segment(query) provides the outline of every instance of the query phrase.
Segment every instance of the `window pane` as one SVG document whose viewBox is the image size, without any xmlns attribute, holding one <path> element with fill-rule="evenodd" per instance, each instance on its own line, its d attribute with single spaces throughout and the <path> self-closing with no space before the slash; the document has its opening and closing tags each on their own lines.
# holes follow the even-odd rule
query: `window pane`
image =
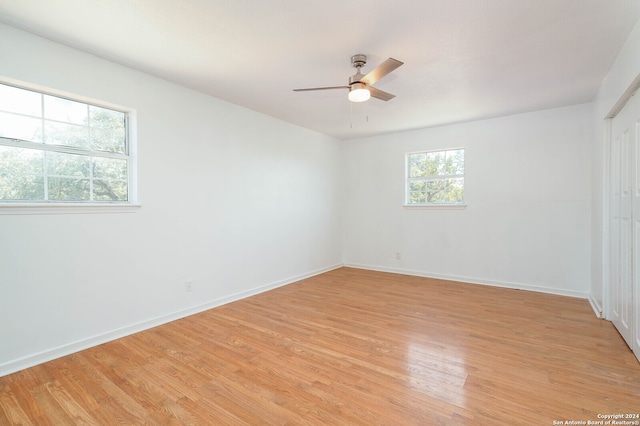
<svg viewBox="0 0 640 426">
<path fill-rule="evenodd" d="M 459 178 L 457 179 L 451 179 L 447 180 L 446 202 L 459 203 L 464 201 L 464 179 Z"/>
<path fill-rule="evenodd" d="M 43 157 L 43 152 L 36 150 L 4 146 L 0 146 L 0 200 L 24 201 L 44 200 Z"/>
<path fill-rule="evenodd" d="M 427 202 L 444 202 L 445 198 L 446 180 L 432 180 L 427 182 Z"/>
<path fill-rule="evenodd" d="M 44 118 L 47 119 L 83 125 L 88 125 L 88 105 L 86 104 L 77 102 L 48 95 L 44 95 Z"/>
<path fill-rule="evenodd" d="M 0 136 L 13 139 L 19 139 L 38 143 L 42 143 L 42 122 L 40 119 L 5 113 L 0 112 Z"/>
<path fill-rule="evenodd" d="M 56 201 L 88 201 L 90 192 L 89 189 L 89 179 L 81 179 L 61 177 L 49 177 L 48 184 L 49 200 Z"/>
<path fill-rule="evenodd" d="M 54 175 L 80 178 L 89 176 L 90 158 L 86 156 L 62 153 L 48 152 L 46 153 L 47 163 L 47 173 L 50 175 Z"/>
<path fill-rule="evenodd" d="M 426 181 L 422 180 L 414 180 L 410 182 L 409 186 L 409 190 L 412 191 L 425 191 L 426 187 Z"/>
<path fill-rule="evenodd" d="M 446 152 L 446 174 L 464 174 L 464 150 L 454 150 Z"/>
<path fill-rule="evenodd" d="M 442 191 L 445 189 L 446 185 L 446 181 L 444 180 L 439 179 L 437 180 L 431 180 L 427 181 L 427 188 L 429 192 L 433 192 Z"/>
<path fill-rule="evenodd" d="M 457 163 L 453 162 L 455 163 L 448 164 L 447 167 L 447 174 L 452 175 L 464 175 L 464 164 L 463 162 Z"/>
<path fill-rule="evenodd" d="M 21 114 L 30 115 L 40 117 L 42 112 L 41 109 L 41 94 L 34 92 L 5 85 L 0 85 L 0 110 Z"/>
<path fill-rule="evenodd" d="M 428 175 L 432 176 L 439 175 L 444 173 L 444 168 L 445 164 L 444 162 L 445 158 L 442 152 L 428 152 L 427 155 L 427 171 Z"/>
<path fill-rule="evenodd" d="M 101 178 L 122 180 L 126 180 L 127 172 L 127 160 L 104 158 L 96 157 L 98 158 L 94 158 L 93 175 L 96 178 Z"/>
<path fill-rule="evenodd" d="M 38 150 L 21 148 L 6 146 L 0 146 L 0 175 L 8 174 L 13 175 L 43 175 L 43 152 Z"/>
<path fill-rule="evenodd" d="M 463 161 L 464 157 L 464 150 L 460 149 L 461 150 L 455 150 L 447 151 L 446 153 L 447 159 L 451 159 L 453 163 L 454 162 L 459 162 Z"/>
<path fill-rule="evenodd" d="M 94 194 L 94 200 L 99 201 L 128 201 L 127 184 L 125 181 L 116 181 L 94 180 L 93 186 Z"/>
<path fill-rule="evenodd" d="M 89 148 L 88 139 L 88 128 L 83 126 L 55 122 L 45 121 L 45 144 L 61 145 L 78 148 L 87 149 Z"/>
<path fill-rule="evenodd" d="M 92 148 L 93 150 L 122 153 L 126 153 L 125 113 L 115 111 L 93 106 L 90 106 L 90 125 Z"/>
<path fill-rule="evenodd" d="M 44 199 L 44 180 L 43 176 L 31 175 L 15 175 L 0 173 L 0 200 L 11 201 L 35 201 Z"/>
<path fill-rule="evenodd" d="M 414 203 L 425 203 L 426 201 L 426 193 L 424 192 L 410 192 L 409 195 L 409 203 L 413 204 Z"/>
<path fill-rule="evenodd" d="M 425 176 L 427 172 L 426 163 L 426 153 L 420 153 L 418 154 L 413 154 L 409 155 L 409 177 L 420 177 Z"/>
</svg>

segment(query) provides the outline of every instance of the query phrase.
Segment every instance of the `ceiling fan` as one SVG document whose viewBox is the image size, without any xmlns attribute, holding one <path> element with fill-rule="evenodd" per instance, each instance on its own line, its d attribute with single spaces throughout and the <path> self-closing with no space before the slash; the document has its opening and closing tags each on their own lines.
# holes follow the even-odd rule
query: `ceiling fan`
<svg viewBox="0 0 640 426">
<path fill-rule="evenodd" d="M 363 54 L 356 54 L 351 57 L 352 66 L 356 68 L 357 72 L 349 78 L 349 84 L 344 86 L 319 87 L 313 88 L 293 89 L 298 92 L 303 91 L 330 90 L 337 89 L 349 89 L 348 99 L 353 102 L 361 102 L 366 101 L 371 97 L 386 101 L 396 97 L 394 95 L 372 87 L 373 84 L 399 67 L 404 63 L 390 57 L 364 76 L 361 72 L 361 68 L 366 65 L 367 57 Z"/>
</svg>

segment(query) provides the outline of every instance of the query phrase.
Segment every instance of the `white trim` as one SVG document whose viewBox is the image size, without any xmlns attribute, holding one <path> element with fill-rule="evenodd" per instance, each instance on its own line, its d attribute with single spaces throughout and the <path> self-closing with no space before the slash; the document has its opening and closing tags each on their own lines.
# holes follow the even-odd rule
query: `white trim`
<svg viewBox="0 0 640 426">
<path fill-rule="evenodd" d="M 467 204 L 403 204 L 403 207 L 409 209 L 439 209 L 460 210 L 464 210 L 467 206 Z"/>
<path fill-rule="evenodd" d="M 49 214 L 88 214 L 121 213 L 134 213 L 142 206 L 139 204 L 118 204 L 66 203 L 36 203 L 32 204 L 20 203 L 0 203 L 0 215 L 26 215 Z"/>
<path fill-rule="evenodd" d="M 420 150 L 405 152 L 405 157 L 412 154 L 427 153 L 437 152 L 450 151 L 461 150 L 465 150 L 465 146 L 459 146 L 457 147 L 453 147 L 436 149 Z"/>
<path fill-rule="evenodd" d="M 543 286 L 524 284 L 520 283 L 504 282 L 468 277 L 434 273 L 422 271 L 409 270 L 400 268 L 393 268 L 359 264 L 351 264 L 345 263 L 345 267 L 392 273 L 415 276 L 474 284 L 505 288 L 537 292 L 556 295 L 565 296 L 584 299 L 588 299 L 588 293 Z"/>
<path fill-rule="evenodd" d="M 606 119 L 611 119 L 615 117 L 624 107 L 630 98 L 634 95 L 636 91 L 640 89 L 640 73 L 636 77 L 625 91 L 620 97 L 616 103 L 609 112 L 605 118 Z"/>
<path fill-rule="evenodd" d="M 44 151 L 68 154 L 85 156 L 86 157 L 96 157 L 118 159 L 125 160 L 129 158 L 128 154 L 100 151 L 96 151 L 83 149 L 62 145 L 49 144 L 0 136 L 0 145 L 18 148 L 29 149 L 40 151 Z"/>
<path fill-rule="evenodd" d="M 602 188 L 602 248 L 601 246 L 602 254 L 602 305 L 601 309 L 603 319 L 610 319 L 610 307 L 609 305 L 611 284 L 610 275 L 611 271 L 610 246 L 610 208 L 611 166 L 611 149 L 612 127 L 612 118 L 604 119 L 603 135 L 602 136 L 604 145 L 603 158 L 604 162 L 603 167 L 603 175 L 601 176 L 603 184 Z"/>
<path fill-rule="evenodd" d="M 58 358 L 111 341 L 192 315 L 261 293 L 342 267 L 342 264 L 337 264 L 303 274 L 256 287 L 252 289 L 211 300 L 207 302 L 178 311 L 163 315 L 80 340 L 0 364 L 0 377 Z"/>
<path fill-rule="evenodd" d="M 130 109 L 129 107 L 99 99 L 85 96 L 70 92 L 60 90 L 34 83 L 2 76 L 0 79 L 0 84 L 45 95 L 62 98 L 70 101 L 83 103 L 102 108 L 111 109 L 120 112 L 128 113 Z"/>
<path fill-rule="evenodd" d="M 601 319 L 604 319 L 603 314 L 602 307 L 598 304 L 596 299 L 594 298 L 592 293 L 590 293 L 588 297 L 588 300 L 597 317 Z"/>
</svg>

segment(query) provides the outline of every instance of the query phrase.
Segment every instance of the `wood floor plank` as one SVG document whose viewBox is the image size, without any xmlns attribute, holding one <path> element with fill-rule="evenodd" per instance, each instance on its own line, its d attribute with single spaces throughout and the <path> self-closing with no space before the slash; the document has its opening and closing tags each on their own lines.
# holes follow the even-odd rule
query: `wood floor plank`
<svg viewBox="0 0 640 426">
<path fill-rule="evenodd" d="M 0 388 L 0 424 L 19 424 L 27 426 L 33 424 L 27 413 L 26 414 L 16 397 L 10 389 L 8 385 L 6 385 Z"/>
<path fill-rule="evenodd" d="M 346 268 L 342 268 L 108 343 L 0 378 L 0 424 L 139 424 L 306 425 L 342 424 L 359 425 L 404 425 L 553 424 L 553 420 L 597 420 L 600 413 L 640 413 L 640 365 L 610 323 L 596 318 L 586 300 L 532 292 Z"/>
</svg>

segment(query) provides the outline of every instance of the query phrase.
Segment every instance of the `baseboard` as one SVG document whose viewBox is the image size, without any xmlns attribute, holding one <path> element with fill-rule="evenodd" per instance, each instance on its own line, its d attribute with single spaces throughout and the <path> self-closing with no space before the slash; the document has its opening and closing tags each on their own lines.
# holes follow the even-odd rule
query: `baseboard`
<svg viewBox="0 0 640 426">
<path fill-rule="evenodd" d="M 189 308 L 153 318 L 74 342 L 0 364 L 0 377 L 49 361 L 133 334 L 195 314 L 283 286 L 333 270 L 340 268 L 344 264 L 337 264 L 296 276 L 280 280 L 248 290 L 212 300 Z"/>
<path fill-rule="evenodd" d="M 407 275 L 461 282 L 475 284 L 537 292 L 579 298 L 584 299 L 588 299 L 588 293 L 559 289 L 551 287 L 541 286 L 526 284 L 481 279 L 470 277 L 441 274 L 397 268 L 392 268 L 361 264 L 355 264 L 345 263 L 344 266 L 346 267 Z"/>
<path fill-rule="evenodd" d="M 603 310 L 599 303 L 594 299 L 593 294 L 589 293 L 588 300 L 594 312 L 598 318 L 604 319 L 603 314 Z"/>
</svg>

